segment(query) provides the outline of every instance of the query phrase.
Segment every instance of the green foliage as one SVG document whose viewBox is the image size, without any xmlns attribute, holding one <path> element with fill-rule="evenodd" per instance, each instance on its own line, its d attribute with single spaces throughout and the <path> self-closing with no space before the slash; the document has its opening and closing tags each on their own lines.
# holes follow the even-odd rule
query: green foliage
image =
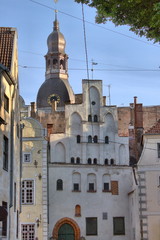
<svg viewBox="0 0 160 240">
<path fill-rule="evenodd" d="M 160 43 L 160 1 L 158 0 L 74 0 L 79 3 L 84 3 L 91 7 L 95 7 L 97 9 L 96 22 L 99 23 L 104 23 L 107 21 L 112 21 L 116 26 L 121 25 L 126 25 L 130 26 L 130 30 L 140 36 L 145 36 L 148 40 L 152 40 L 155 42 Z"/>
</svg>

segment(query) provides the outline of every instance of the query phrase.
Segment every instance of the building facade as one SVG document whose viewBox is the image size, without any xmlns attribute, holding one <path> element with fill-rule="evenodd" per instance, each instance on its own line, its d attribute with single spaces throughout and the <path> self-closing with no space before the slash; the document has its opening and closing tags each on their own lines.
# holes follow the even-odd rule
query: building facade
<svg viewBox="0 0 160 240">
<path fill-rule="evenodd" d="M 139 161 L 137 165 L 138 170 L 139 196 L 139 202 L 141 230 L 141 239 L 146 240 L 153 239 L 158 240 L 160 237 L 160 231 L 159 227 L 160 219 L 160 119 L 155 125 L 146 132 L 143 137 L 144 147 Z"/>
<path fill-rule="evenodd" d="M 17 46 L 17 33 L 16 29 L 12 28 L 0 28 L 0 39 L 1 37 L 0 46 L 0 238 L 7 239 L 16 239 L 18 236 L 19 203 L 20 194 L 19 185 L 19 177 L 20 171 L 19 172 L 20 163 L 19 165 L 20 153 L 20 126 L 19 103 L 19 94 L 18 71 Z"/>
<path fill-rule="evenodd" d="M 48 192 L 47 187 L 47 147 L 46 134 L 45 130 L 37 120 L 27 117 L 22 120 L 23 127 L 22 142 L 22 172 L 20 181 L 21 183 L 21 203 L 20 220 L 19 239 L 36 240 L 34 239 L 44 240 L 48 239 L 48 201 L 47 196 Z"/>
</svg>

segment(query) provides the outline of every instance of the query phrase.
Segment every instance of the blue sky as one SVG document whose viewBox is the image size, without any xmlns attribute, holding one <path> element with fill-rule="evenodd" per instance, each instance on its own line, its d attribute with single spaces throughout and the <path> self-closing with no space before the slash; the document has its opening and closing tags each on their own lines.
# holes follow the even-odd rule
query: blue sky
<svg viewBox="0 0 160 240">
<path fill-rule="evenodd" d="M 55 8 L 59 9 L 58 18 L 60 25 L 60 31 L 64 34 L 66 41 L 66 52 L 69 56 L 69 80 L 74 92 L 77 93 L 82 93 L 82 79 L 87 79 L 83 30 L 82 17 L 82 11 L 81 4 L 74 3 L 74 0 L 59 0 L 56 5 L 53 0 L 1 0 L 0 13 L 0 17 L 1 27 L 13 27 L 17 28 L 18 34 L 19 77 L 20 87 L 20 93 L 26 102 L 26 104 L 36 100 L 37 93 L 39 88 L 45 79 L 45 63 L 44 56 L 47 52 L 47 37 L 52 31 L 54 16 L 54 11 L 50 8 Z M 98 64 L 94 66 L 93 79 L 99 79 L 103 80 L 103 95 L 108 96 L 108 85 L 111 85 L 110 96 L 111 94 L 111 104 L 119 106 L 127 106 L 132 102 L 134 96 L 138 96 L 138 101 L 146 105 L 160 105 L 160 45 L 139 37 L 129 31 L 129 27 L 125 26 L 121 27 L 116 27 L 110 22 L 105 24 L 99 25 L 94 24 L 94 18 L 96 13 L 94 9 L 84 6 L 86 25 L 87 48 L 89 64 L 89 69 L 91 69 L 91 62 L 92 58 Z M 92 80 L 92 74 L 89 70 L 90 78 Z M 22 66 L 28 66 L 24 69 Z"/>
</svg>

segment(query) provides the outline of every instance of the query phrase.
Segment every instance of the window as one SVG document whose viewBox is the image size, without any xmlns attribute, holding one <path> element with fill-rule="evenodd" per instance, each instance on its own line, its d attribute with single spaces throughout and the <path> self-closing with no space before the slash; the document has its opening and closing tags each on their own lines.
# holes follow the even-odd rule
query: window
<svg viewBox="0 0 160 240">
<path fill-rule="evenodd" d="M 6 219 L 2 221 L 2 236 L 7 236 L 7 216 Z M 3 201 L 2 202 L 2 207 L 4 207 L 7 211 L 7 204 L 8 206 L 7 202 Z"/>
<path fill-rule="evenodd" d="M 4 93 L 4 108 L 8 113 L 9 111 L 9 99 Z"/>
<path fill-rule="evenodd" d="M 3 138 L 3 169 L 7 171 L 8 171 L 8 139 L 5 135 Z"/>
<path fill-rule="evenodd" d="M 90 115 L 88 115 L 88 122 L 92 122 L 92 116 Z"/>
<path fill-rule="evenodd" d="M 16 182 L 14 182 L 14 212 L 16 212 L 16 203 L 17 191 Z"/>
<path fill-rule="evenodd" d="M 110 162 L 111 165 L 114 165 L 114 159 L 111 159 Z"/>
<path fill-rule="evenodd" d="M 105 191 L 109 191 L 109 183 L 105 182 L 104 181 L 104 186 L 103 190 Z"/>
<path fill-rule="evenodd" d="M 26 163 L 30 163 L 31 161 L 31 153 L 24 153 L 23 156 L 23 162 Z"/>
<path fill-rule="evenodd" d="M 94 158 L 93 163 L 96 164 L 97 164 L 97 158 Z"/>
<path fill-rule="evenodd" d="M 80 164 L 80 158 L 78 156 L 76 159 L 76 163 L 79 164 Z"/>
<path fill-rule="evenodd" d="M 89 191 L 94 191 L 94 183 L 89 183 Z"/>
<path fill-rule="evenodd" d="M 23 181 L 22 182 L 22 204 L 33 204 L 34 202 L 34 181 L 32 180 L 25 180 Z"/>
<path fill-rule="evenodd" d="M 110 175 L 106 174 L 104 174 L 102 178 L 103 186 L 103 192 L 107 192 L 110 191 L 110 181 L 111 183 Z"/>
<path fill-rule="evenodd" d="M 58 179 L 57 182 L 57 190 L 63 190 L 63 183 L 62 179 Z"/>
<path fill-rule="evenodd" d="M 90 134 L 88 137 L 88 143 L 92 143 L 92 136 Z"/>
<path fill-rule="evenodd" d="M 94 115 L 94 122 L 98 122 L 98 118 L 97 115 Z"/>
<path fill-rule="evenodd" d="M 157 148 L 158 158 L 160 158 L 160 143 L 157 143 Z"/>
<path fill-rule="evenodd" d="M 87 177 L 88 189 L 87 188 L 88 192 L 96 192 L 96 175 L 92 173 L 90 175 L 89 173 Z"/>
<path fill-rule="evenodd" d="M 108 215 L 107 212 L 103 212 L 102 214 L 102 218 L 103 220 L 107 220 L 108 219 Z"/>
<path fill-rule="evenodd" d="M 79 184 L 78 183 L 74 183 L 73 186 L 73 191 L 79 191 Z"/>
<path fill-rule="evenodd" d="M 107 136 L 105 136 L 105 144 L 109 144 L 109 137 Z"/>
<path fill-rule="evenodd" d="M 113 220 L 113 234 L 116 235 L 125 235 L 125 224 L 124 217 L 114 217 Z"/>
<path fill-rule="evenodd" d="M 81 141 L 81 136 L 79 135 L 77 135 L 77 143 L 80 143 Z"/>
<path fill-rule="evenodd" d="M 80 217 L 81 215 L 81 206 L 80 205 L 76 205 L 75 208 L 75 215 L 76 217 Z"/>
<path fill-rule="evenodd" d="M 93 138 L 93 142 L 96 143 L 98 142 L 98 140 L 97 136 L 94 136 Z"/>
<path fill-rule="evenodd" d="M 105 162 L 105 165 L 108 165 L 108 159 L 106 157 L 104 164 Z"/>
<path fill-rule="evenodd" d="M 74 157 L 71 157 L 71 163 L 74 164 Z"/>
<path fill-rule="evenodd" d="M 22 231 L 21 229 L 22 233 L 22 240 L 34 240 L 35 238 L 35 225 L 33 224 L 22 224 L 21 227 Z"/>
<path fill-rule="evenodd" d="M 74 172 L 72 176 L 73 190 L 74 191 L 75 191 L 79 192 L 81 187 L 81 177 L 80 173 L 76 172 Z"/>
<path fill-rule="evenodd" d="M 86 235 L 97 235 L 97 218 L 95 217 L 91 218 L 90 216 L 90 218 L 86 218 Z"/>
<path fill-rule="evenodd" d="M 20 131 L 19 126 L 19 124 L 16 125 L 17 133 L 17 137 L 19 138 Z"/>
<path fill-rule="evenodd" d="M 92 162 L 91 158 L 88 158 L 88 164 L 91 164 Z"/>
</svg>

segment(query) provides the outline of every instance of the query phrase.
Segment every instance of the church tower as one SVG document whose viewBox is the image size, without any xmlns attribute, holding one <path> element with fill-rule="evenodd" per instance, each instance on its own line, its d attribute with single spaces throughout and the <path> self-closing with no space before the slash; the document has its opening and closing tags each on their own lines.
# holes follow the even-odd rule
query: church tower
<svg viewBox="0 0 160 240">
<path fill-rule="evenodd" d="M 46 64 L 45 81 L 41 86 L 38 92 L 37 97 L 37 109 L 43 110 L 52 108 L 54 110 L 59 107 L 59 109 L 64 110 L 64 105 L 67 103 L 74 103 L 75 99 L 75 97 L 71 87 L 68 81 L 68 56 L 65 52 L 65 48 L 66 42 L 64 37 L 62 33 L 60 32 L 59 27 L 59 23 L 57 19 L 57 12 L 55 15 L 55 20 L 53 24 L 53 30 L 51 34 L 49 35 L 47 40 L 48 50 L 47 54 L 45 56 Z"/>
</svg>

